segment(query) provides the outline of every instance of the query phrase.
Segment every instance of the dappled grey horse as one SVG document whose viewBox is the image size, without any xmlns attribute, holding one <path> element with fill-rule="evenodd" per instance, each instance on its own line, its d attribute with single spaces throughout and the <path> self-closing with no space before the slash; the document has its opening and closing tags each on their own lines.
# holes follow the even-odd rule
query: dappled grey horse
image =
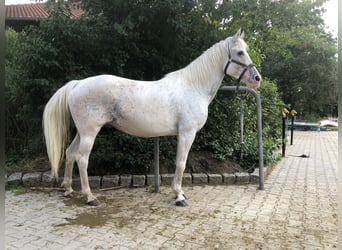
<svg viewBox="0 0 342 250">
<path fill-rule="evenodd" d="M 89 188 L 87 169 L 89 156 L 98 133 L 105 124 L 109 124 L 121 131 L 138 137 L 178 136 L 175 175 L 171 186 L 176 196 L 176 205 L 186 206 L 185 198 L 182 188 L 182 179 L 189 151 L 197 133 L 205 124 L 208 114 L 208 107 L 220 87 L 225 74 L 229 75 L 246 83 L 248 87 L 256 88 L 260 85 L 261 77 L 247 52 L 248 47 L 243 38 L 244 33 L 239 30 L 236 34 L 215 44 L 187 66 L 169 74 L 157 81 L 137 81 L 111 75 L 102 75 L 71 81 L 59 89 L 51 98 L 45 108 L 43 116 L 43 124 L 48 156 L 51 163 L 52 176 L 57 178 L 60 164 L 64 157 L 65 150 L 66 162 L 63 184 L 66 196 L 72 193 L 72 172 L 75 160 L 79 169 L 82 191 L 87 197 L 87 205 L 97 205 L 98 201 Z M 70 114 L 78 132 L 69 147 L 65 149 L 70 127 Z"/>
</svg>

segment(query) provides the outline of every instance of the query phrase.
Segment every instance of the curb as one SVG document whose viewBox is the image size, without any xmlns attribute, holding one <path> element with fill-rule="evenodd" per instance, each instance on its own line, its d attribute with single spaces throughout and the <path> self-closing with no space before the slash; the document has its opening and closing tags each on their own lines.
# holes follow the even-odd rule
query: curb
<svg viewBox="0 0 342 250">
<path fill-rule="evenodd" d="M 210 185 L 235 185 L 254 184 L 258 184 L 259 180 L 259 170 L 257 167 L 253 173 L 239 172 L 234 174 L 222 173 L 224 174 L 188 173 L 184 173 L 183 178 L 183 186 Z M 154 175 L 149 174 L 147 175 L 126 175 L 115 175 L 93 176 L 88 176 L 89 184 L 92 189 L 97 190 L 102 188 L 123 187 L 127 188 L 132 187 L 137 187 L 154 186 Z M 8 187 L 18 186 L 31 187 L 60 187 L 64 177 L 60 177 L 58 181 L 54 180 L 50 180 L 50 171 L 46 172 L 36 172 L 28 173 L 16 172 L 9 175 L 10 176 L 5 175 L 5 186 Z M 171 185 L 174 175 L 175 174 L 161 174 L 159 177 L 159 182 L 161 186 Z M 75 190 L 80 190 L 81 186 L 80 177 L 74 177 L 73 180 L 72 185 Z M 264 167 L 264 173 L 265 179 L 269 174 L 274 167 Z"/>
</svg>

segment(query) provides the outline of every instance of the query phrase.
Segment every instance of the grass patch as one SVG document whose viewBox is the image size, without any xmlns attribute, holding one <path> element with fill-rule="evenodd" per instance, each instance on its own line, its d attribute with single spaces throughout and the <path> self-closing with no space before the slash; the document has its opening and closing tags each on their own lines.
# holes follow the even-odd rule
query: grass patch
<svg viewBox="0 0 342 250">
<path fill-rule="evenodd" d="M 19 195 L 24 194 L 27 192 L 26 188 L 22 186 L 6 186 L 6 190 L 11 190 L 15 195 Z"/>
</svg>

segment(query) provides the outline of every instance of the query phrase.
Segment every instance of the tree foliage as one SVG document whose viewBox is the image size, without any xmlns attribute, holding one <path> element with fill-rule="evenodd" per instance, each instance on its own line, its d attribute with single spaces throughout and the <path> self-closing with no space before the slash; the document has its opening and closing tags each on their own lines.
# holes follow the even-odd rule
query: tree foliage
<svg viewBox="0 0 342 250">
<path fill-rule="evenodd" d="M 129 78 L 147 80 L 159 79 L 167 73 L 184 67 L 214 43 L 234 33 L 241 27 L 246 31 L 245 39 L 248 43 L 253 61 L 260 67 L 264 80 L 260 89 L 263 103 L 263 126 L 265 161 L 272 161 L 273 151 L 279 145 L 280 129 L 280 111 L 283 105 L 281 98 L 303 113 L 327 114 L 327 104 L 334 104 L 336 97 L 336 41 L 324 31 L 320 7 L 324 1 L 227 0 L 223 1 L 209 0 L 171 0 L 97 1 L 83 0 L 82 4 L 86 12 L 81 18 L 71 18 L 70 9 L 64 1 L 49 1 L 50 18 L 41 21 L 39 27 L 32 27 L 19 34 L 10 29 L 6 30 L 7 45 L 6 66 L 6 151 L 8 160 L 15 161 L 21 158 L 32 158 L 40 154 L 45 154 L 41 128 L 41 119 L 44 106 L 55 91 L 68 81 L 102 73 L 113 74 Z M 255 104 L 253 98 L 248 96 L 244 97 L 245 121 L 245 142 L 242 148 L 239 137 L 239 108 L 240 102 L 235 93 L 225 94 L 220 93 L 210 106 L 208 122 L 198 135 L 194 144 L 193 150 L 210 150 L 218 159 L 233 158 L 240 162 L 239 156 L 242 149 L 245 155 L 243 163 L 247 168 L 255 165 L 257 161 Z M 100 164 L 105 169 L 137 165 L 148 167 L 152 160 L 153 140 L 134 138 L 104 126 L 97 139 L 90 160 L 90 169 Z M 172 159 L 175 153 L 176 138 L 161 138 L 161 157 Z M 234 84 L 230 78 L 225 78 L 226 84 Z M 278 87 L 282 92 L 278 96 Z"/>
<path fill-rule="evenodd" d="M 302 117 L 314 115 L 319 117 L 331 115 L 337 116 L 337 46 L 336 41 L 332 36 L 324 30 L 324 24 L 321 16 L 320 1 L 307 1 L 287 3 L 285 9 L 285 4 L 280 0 L 278 13 L 284 13 L 271 18 L 270 26 L 263 42 L 263 49 L 266 59 L 262 64 L 263 70 L 268 77 L 276 81 L 282 94 L 284 101 L 292 106 Z M 286 18 L 286 13 L 295 13 L 295 18 L 290 19 Z"/>
</svg>

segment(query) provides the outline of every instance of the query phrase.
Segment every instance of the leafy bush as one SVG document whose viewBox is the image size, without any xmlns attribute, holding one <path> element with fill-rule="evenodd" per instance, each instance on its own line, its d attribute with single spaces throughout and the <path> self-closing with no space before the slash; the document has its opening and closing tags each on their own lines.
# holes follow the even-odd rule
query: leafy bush
<svg viewBox="0 0 342 250">
<path fill-rule="evenodd" d="M 256 103 L 253 96 L 231 92 L 221 92 L 213 101 L 209 108 L 209 115 L 207 123 L 199 133 L 195 141 L 194 146 L 194 150 L 207 150 L 213 153 L 215 158 L 220 159 L 225 159 L 230 158 L 240 163 L 243 167 L 252 171 L 254 167 L 258 167 L 258 152 L 257 129 Z M 276 84 L 264 79 L 259 90 L 262 101 L 262 115 L 264 162 L 267 164 L 274 162 L 274 151 L 280 146 L 281 128 L 281 121 L 280 112 L 284 104 L 280 99 L 277 90 Z M 241 144 L 240 125 L 240 111 L 241 99 L 243 104 L 244 124 L 244 134 L 242 143 Z M 241 152 L 243 156 L 241 160 Z"/>
</svg>

